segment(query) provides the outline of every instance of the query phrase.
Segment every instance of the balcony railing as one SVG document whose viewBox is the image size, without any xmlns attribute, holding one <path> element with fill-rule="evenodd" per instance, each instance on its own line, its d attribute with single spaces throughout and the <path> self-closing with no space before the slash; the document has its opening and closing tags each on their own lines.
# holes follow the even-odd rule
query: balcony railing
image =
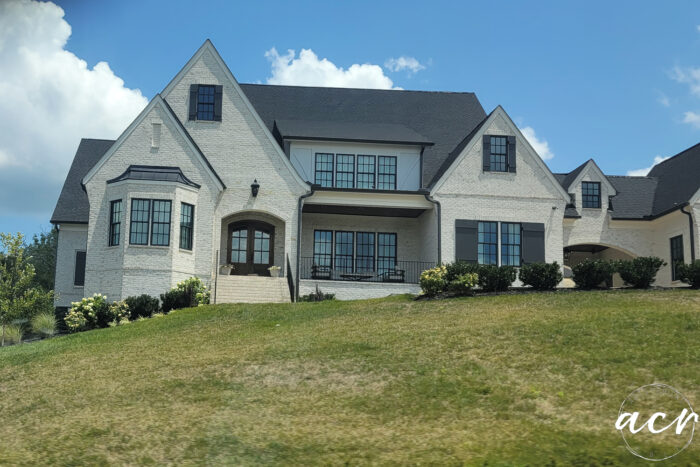
<svg viewBox="0 0 700 467">
<path fill-rule="evenodd" d="M 365 262 L 360 268 L 348 264 L 340 268 L 326 265 L 312 257 L 302 257 L 300 267 L 300 279 L 369 282 L 398 283 L 418 283 L 422 271 L 435 267 L 435 263 L 431 262 L 405 261 L 381 260 L 378 265 L 367 266 Z"/>
</svg>

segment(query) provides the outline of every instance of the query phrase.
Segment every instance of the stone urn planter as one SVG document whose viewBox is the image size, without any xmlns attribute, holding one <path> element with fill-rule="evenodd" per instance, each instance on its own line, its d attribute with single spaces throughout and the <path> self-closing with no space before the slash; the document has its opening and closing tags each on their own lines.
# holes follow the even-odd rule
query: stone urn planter
<svg viewBox="0 0 700 467">
<path fill-rule="evenodd" d="M 267 270 L 270 272 L 270 276 L 273 277 L 279 277 L 281 269 L 279 266 L 272 266 Z"/>
<path fill-rule="evenodd" d="M 220 266 L 220 274 L 225 275 L 230 275 L 234 269 L 234 266 L 231 264 L 228 264 Z"/>
</svg>

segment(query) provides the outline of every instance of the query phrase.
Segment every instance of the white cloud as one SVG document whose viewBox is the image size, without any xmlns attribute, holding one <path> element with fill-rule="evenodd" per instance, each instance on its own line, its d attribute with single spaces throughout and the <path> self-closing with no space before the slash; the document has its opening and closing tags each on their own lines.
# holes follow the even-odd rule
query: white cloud
<svg viewBox="0 0 700 467">
<path fill-rule="evenodd" d="M 627 173 L 628 176 L 646 176 L 653 167 L 658 164 L 669 158 L 670 157 L 662 157 L 657 155 L 654 158 L 652 165 L 648 167 L 640 169 L 630 170 Z"/>
<path fill-rule="evenodd" d="M 397 72 L 407 70 L 410 74 L 414 74 L 426 68 L 426 67 L 419 62 L 416 58 L 412 57 L 404 56 L 396 58 L 390 58 L 386 60 L 384 66 L 389 70 L 393 72 Z"/>
<path fill-rule="evenodd" d="M 691 68 L 693 67 L 683 68 L 676 66 L 671 70 L 670 75 L 671 78 L 679 83 L 688 84 L 691 92 L 693 94 L 700 97 L 700 68 Z"/>
<path fill-rule="evenodd" d="M 666 107 L 670 107 L 671 103 L 670 104 L 670 99 L 663 93 L 659 93 L 659 96 L 657 100 L 662 106 Z"/>
<path fill-rule="evenodd" d="M 24 0 L 0 1 L 0 115 L 0 216 L 9 212 L 30 213 L 48 213 L 53 207 L 59 190 L 81 137 L 116 138 L 148 102 L 140 91 L 126 88 L 122 79 L 115 75 L 106 62 L 99 62 L 91 70 L 85 62 L 64 48 L 71 33 L 71 26 L 63 19 L 64 11 L 54 4 Z"/>
<path fill-rule="evenodd" d="M 540 157 L 544 160 L 548 160 L 553 158 L 554 154 L 551 150 L 547 141 L 543 139 L 538 138 L 533 128 L 528 126 L 528 127 L 519 128 L 522 134 L 523 134 L 530 144 L 535 150 Z"/>
<path fill-rule="evenodd" d="M 683 123 L 689 124 L 695 127 L 700 129 L 700 114 L 690 111 L 688 111 L 684 113 Z"/>
<path fill-rule="evenodd" d="M 310 49 L 302 49 L 297 58 L 295 51 L 290 49 L 285 55 L 280 55 L 277 50 L 273 47 L 264 54 L 271 63 L 272 76 L 267 79 L 268 84 L 296 85 L 309 86 L 356 88 L 391 89 L 401 89 L 394 86 L 392 80 L 384 74 L 383 70 L 379 65 L 371 64 L 354 64 L 346 69 L 337 66 L 326 58 L 321 59 Z"/>
</svg>

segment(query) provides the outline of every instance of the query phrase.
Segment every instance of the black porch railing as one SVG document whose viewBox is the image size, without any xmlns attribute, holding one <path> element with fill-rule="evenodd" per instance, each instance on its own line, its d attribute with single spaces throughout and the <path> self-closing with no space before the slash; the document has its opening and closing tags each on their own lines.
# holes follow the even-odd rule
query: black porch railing
<svg viewBox="0 0 700 467">
<path fill-rule="evenodd" d="M 300 267 L 300 279 L 370 282 L 399 283 L 418 283 L 422 271 L 435 267 L 436 263 L 430 262 L 381 260 L 379 265 L 368 266 L 365 262 L 361 268 L 349 266 L 340 268 L 324 265 L 312 257 L 302 257 Z"/>
</svg>

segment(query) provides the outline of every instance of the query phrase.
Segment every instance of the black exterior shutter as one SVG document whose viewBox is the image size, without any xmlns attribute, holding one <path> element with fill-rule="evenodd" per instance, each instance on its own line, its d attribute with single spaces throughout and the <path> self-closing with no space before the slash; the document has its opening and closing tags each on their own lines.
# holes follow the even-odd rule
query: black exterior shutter
<svg viewBox="0 0 700 467">
<path fill-rule="evenodd" d="M 86 251 L 77 251 L 76 254 L 75 266 L 74 279 L 74 286 L 84 286 L 85 278 L 86 256 Z"/>
<path fill-rule="evenodd" d="M 490 136 L 484 134 L 483 139 L 483 171 L 485 172 L 490 171 L 490 154 L 491 150 L 490 145 Z"/>
<path fill-rule="evenodd" d="M 541 263 L 545 262 L 545 228 L 543 223 L 522 223 L 522 260 L 523 264 L 537 263 Z"/>
<path fill-rule="evenodd" d="M 508 171 L 512 173 L 516 173 L 516 141 L 515 136 L 508 136 L 507 139 L 508 144 L 507 148 L 508 156 Z"/>
<path fill-rule="evenodd" d="M 455 221 L 455 258 L 458 262 L 459 260 L 476 263 L 478 260 L 478 221 L 472 220 L 458 220 Z"/>
<path fill-rule="evenodd" d="M 192 84 L 190 87 L 189 113 L 189 120 L 197 120 L 197 108 L 198 90 L 199 84 Z"/>
<path fill-rule="evenodd" d="M 214 101 L 214 121 L 222 121 L 222 104 L 223 86 L 217 85 L 215 86 Z"/>
</svg>

